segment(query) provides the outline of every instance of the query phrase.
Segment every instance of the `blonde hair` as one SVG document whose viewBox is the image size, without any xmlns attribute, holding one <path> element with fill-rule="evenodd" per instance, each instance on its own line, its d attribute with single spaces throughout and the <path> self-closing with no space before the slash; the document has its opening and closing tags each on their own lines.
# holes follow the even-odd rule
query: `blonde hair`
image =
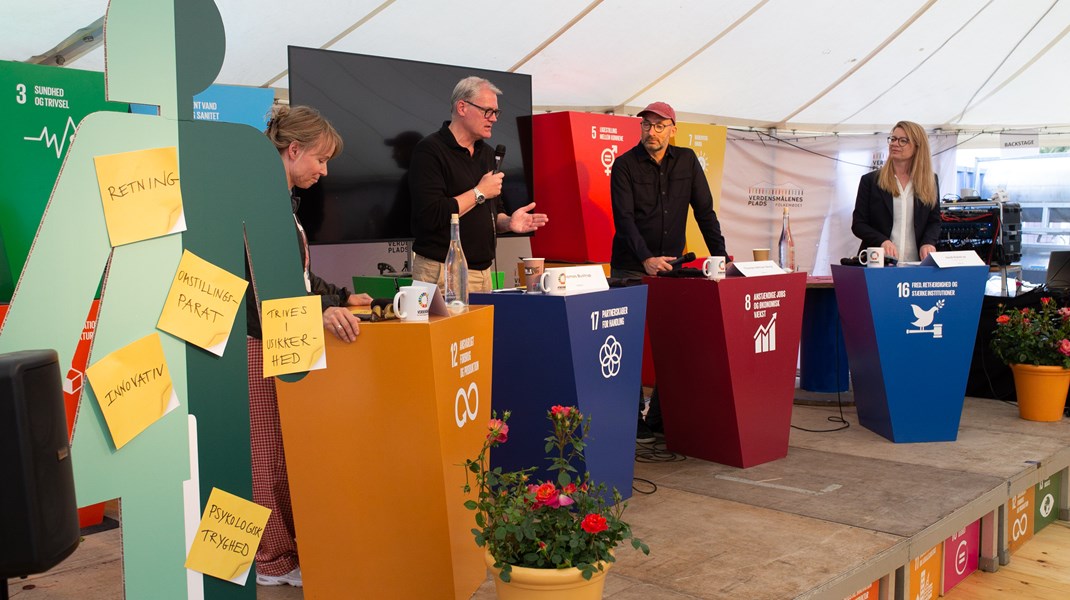
<svg viewBox="0 0 1070 600">
<path fill-rule="evenodd" d="M 316 109 L 306 106 L 289 106 L 280 104 L 273 107 L 265 134 L 281 154 L 295 141 L 303 148 L 311 148 L 323 143 L 329 151 L 329 158 L 334 158 L 343 151 L 343 141 L 340 135 L 335 129 Z"/>
<path fill-rule="evenodd" d="M 928 139 L 924 129 L 917 123 L 906 121 L 898 121 L 892 129 L 900 128 L 905 131 L 906 135 L 915 146 L 915 150 L 910 171 L 910 179 L 913 184 L 914 196 L 930 208 L 936 207 L 938 202 L 936 185 Z M 899 195 L 891 159 L 889 159 L 881 168 L 878 178 L 879 188 L 895 196 Z"/>
</svg>

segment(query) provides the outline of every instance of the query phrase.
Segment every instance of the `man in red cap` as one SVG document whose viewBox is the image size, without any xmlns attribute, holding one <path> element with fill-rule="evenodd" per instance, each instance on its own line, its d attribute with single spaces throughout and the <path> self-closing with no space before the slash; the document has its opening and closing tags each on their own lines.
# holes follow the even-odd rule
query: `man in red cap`
<svg viewBox="0 0 1070 600">
<path fill-rule="evenodd" d="M 640 112 L 641 139 L 638 145 L 617 158 L 612 168 L 611 193 L 615 232 L 612 244 L 611 276 L 619 278 L 640 277 L 673 270 L 669 262 L 681 256 L 685 250 L 688 207 L 692 209 L 711 256 L 727 256 L 725 243 L 713 205 L 713 198 L 701 164 L 692 149 L 669 145 L 669 141 L 676 132 L 676 114 L 671 106 L 663 102 L 654 102 Z M 651 430 L 661 430 L 660 406 L 655 389 L 645 423 L 641 417 L 638 426 L 637 441 L 653 441 Z"/>
</svg>

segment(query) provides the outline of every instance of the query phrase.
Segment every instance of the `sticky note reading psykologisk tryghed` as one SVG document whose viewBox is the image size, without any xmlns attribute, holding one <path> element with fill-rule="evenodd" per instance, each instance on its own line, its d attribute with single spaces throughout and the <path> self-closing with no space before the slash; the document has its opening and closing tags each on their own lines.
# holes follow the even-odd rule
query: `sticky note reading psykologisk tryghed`
<svg viewBox="0 0 1070 600">
<path fill-rule="evenodd" d="M 176 147 L 163 147 L 94 157 L 95 166 L 107 229 L 112 247 L 186 230 L 180 186 L 177 153 Z"/>
<path fill-rule="evenodd" d="M 86 369 L 88 379 L 101 409 L 116 448 L 120 448 L 168 412 L 179 406 L 177 395 L 174 390 L 158 333 L 153 333 L 109 354 Z"/>
<path fill-rule="evenodd" d="M 263 355 L 264 377 L 322 369 L 326 368 L 321 301 L 319 296 L 313 295 L 264 301 L 261 308 L 263 341 Z"/>
<path fill-rule="evenodd" d="M 233 326 L 236 314 L 242 302 L 248 284 L 244 279 L 216 266 L 185 250 L 180 261 L 157 326 L 161 330 L 165 331 L 222 357 Z"/>
<path fill-rule="evenodd" d="M 213 487 L 185 563 L 186 568 L 241 585 L 245 584 L 266 523 L 271 513 L 270 509 Z"/>
</svg>

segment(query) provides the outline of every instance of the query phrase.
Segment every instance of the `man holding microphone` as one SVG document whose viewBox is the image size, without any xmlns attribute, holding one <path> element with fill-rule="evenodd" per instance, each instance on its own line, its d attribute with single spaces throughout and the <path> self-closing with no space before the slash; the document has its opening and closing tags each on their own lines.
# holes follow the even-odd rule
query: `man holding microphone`
<svg viewBox="0 0 1070 600">
<path fill-rule="evenodd" d="M 518 209 L 510 215 L 505 214 L 500 198 L 504 175 L 497 169 L 504 147 L 497 153 L 486 143 L 500 114 L 497 97 L 502 92 L 488 80 L 472 76 L 461 80 L 455 87 L 451 99 L 451 120 L 444 123 L 441 129 L 420 141 L 413 151 L 409 180 L 413 206 L 413 279 L 439 284 L 440 291 L 444 285 L 444 264 L 450 241 L 450 214 L 459 214 L 461 243 L 468 263 L 468 292 L 489 292 L 492 288 L 491 266 L 495 257 L 497 232 L 529 233 L 546 224 L 549 218 L 544 214 L 532 213 L 534 202 Z"/>
</svg>

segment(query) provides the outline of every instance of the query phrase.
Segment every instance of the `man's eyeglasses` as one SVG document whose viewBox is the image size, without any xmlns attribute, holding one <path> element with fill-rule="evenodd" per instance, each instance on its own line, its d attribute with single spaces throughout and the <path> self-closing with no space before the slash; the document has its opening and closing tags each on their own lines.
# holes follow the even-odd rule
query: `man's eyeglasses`
<svg viewBox="0 0 1070 600">
<path fill-rule="evenodd" d="M 901 137 L 889 136 L 887 139 L 889 145 L 897 145 L 904 146 L 912 142 L 908 137 Z"/>
<path fill-rule="evenodd" d="M 500 116 L 501 112 L 501 109 L 488 108 L 477 105 L 471 102 L 466 100 L 461 100 L 471 106 L 475 108 L 483 111 L 483 116 L 487 119 L 494 117 L 496 118 Z"/>
<path fill-rule="evenodd" d="M 672 123 L 661 123 L 655 124 L 644 120 L 640 123 L 642 131 L 648 131 L 652 129 L 657 133 L 661 133 L 667 128 L 672 126 Z"/>
</svg>

